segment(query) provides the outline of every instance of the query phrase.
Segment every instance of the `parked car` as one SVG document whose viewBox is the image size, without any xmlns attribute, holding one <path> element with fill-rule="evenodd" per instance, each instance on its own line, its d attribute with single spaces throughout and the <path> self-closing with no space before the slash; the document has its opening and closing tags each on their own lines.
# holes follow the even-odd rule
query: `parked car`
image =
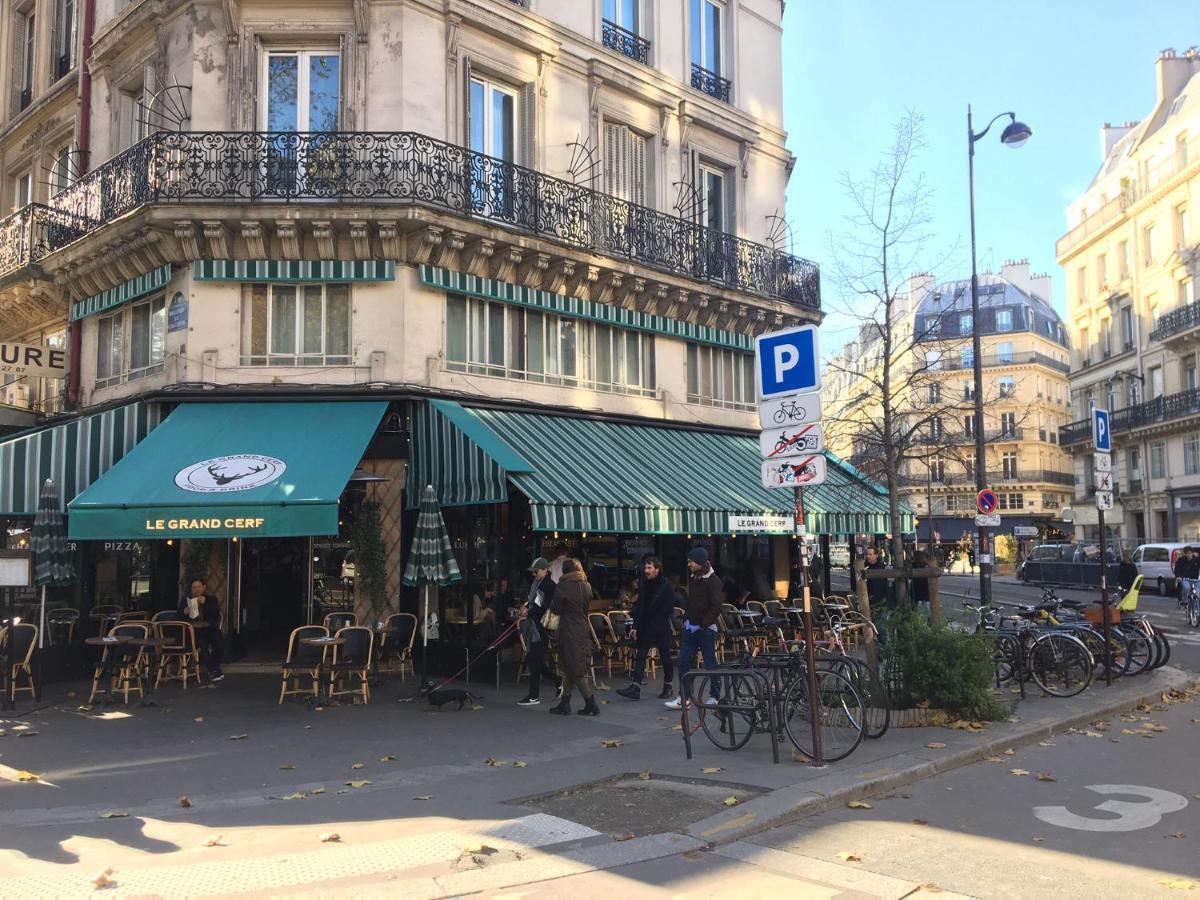
<svg viewBox="0 0 1200 900">
<path fill-rule="evenodd" d="M 1132 559 L 1147 586 L 1153 585 L 1160 595 L 1175 594 L 1178 590 L 1174 573 L 1175 562 L 1183 548 L 1189 548 L 1200 552 L 1200 544 L 1176 542 L 1163 543 L 1143 544 L 1134 551 Z"/>
<path fill-rule="evenodd" d="M 1072 543 L 1056 543 L 1054 544 L 1042 544 L 1034 546 L 1018 566 L 1017 575 L 1019 579 L 1026 582 L 1042 580 L 1040 576 L 1032 576 L 1030 570 L 1040 572 L 1041 564 L 1064 562 L 1070 563 L 1076 561 L 1076 555 L 1079 545 Z"/>
</svg>

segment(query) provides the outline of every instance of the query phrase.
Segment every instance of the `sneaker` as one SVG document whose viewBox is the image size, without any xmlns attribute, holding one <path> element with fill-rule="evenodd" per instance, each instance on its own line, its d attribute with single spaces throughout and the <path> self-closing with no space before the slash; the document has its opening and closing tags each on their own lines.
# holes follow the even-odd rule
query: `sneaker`
<svg viewBox="0 0 1200 900">
<path fill-rule="evenodd" d="M 517 702 L 517 706 L 528 707 L 535 706 L 540 704 L 540 698 L 528 697 Z"/>
<path fill-rule="evenodd" d="M 222 672 L 218 672 L 210 675 L 210 681 L 214 682 L 218 682 L 223 680 L 225 676 Z"/>
<path fill-rule="evenodd" d="M 677 696 L 671 701 L 664 703 L 664 706 L 669 709 L 676 710 L 680 710 L 683 708 L 684 702 L 681 697 Z"/>
</svg>

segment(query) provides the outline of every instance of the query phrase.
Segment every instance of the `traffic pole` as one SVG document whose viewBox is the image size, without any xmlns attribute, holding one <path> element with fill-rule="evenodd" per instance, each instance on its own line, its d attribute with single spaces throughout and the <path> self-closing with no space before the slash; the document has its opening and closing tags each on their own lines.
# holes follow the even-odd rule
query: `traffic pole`
<svg viewBox="0 0 1200 900">
<path fill-rule="evenodd" d="M 809 691 L 810 723 L 812 737 L 813 767 L 823 767 L 818 700 L 818 683 L 817 679 L 812 616 L 809 561 L 804 542 L 803 488 L 795 487 L 795 506 L 797 545 L 801 563 L 803 583 L 803 614 L 807 679 Z"/>
<path fill-rule="evenodd" d="M 1098 520 L 1100 535 L 1100 585 L 1104 647 L 1105 677 L 1106 686 L 1112 686 L 1112 663 L 1109 614 L 1110 606 L 1107 587 L 1107 541 L 1104 509 L 1098 509 Z"/>
</svg>

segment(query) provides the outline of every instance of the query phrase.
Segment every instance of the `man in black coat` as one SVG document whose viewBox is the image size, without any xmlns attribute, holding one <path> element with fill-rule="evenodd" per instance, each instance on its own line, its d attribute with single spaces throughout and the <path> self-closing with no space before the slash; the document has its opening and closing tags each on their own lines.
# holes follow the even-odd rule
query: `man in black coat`
<svg viewBox="0 0 1200 900">
<path fill-rule="evenodd" d="M 216 596 L 207 593 L 207 586 L 204 578 L 196 578 L 192 581 L 189 594 L 181 600 L 177 612 L 181 620 L 192 623 L 202 661 L 208 670 L 210 678 L 214 683 L 224 678 L 221 668 L 224 646 L 223 635 L 221 629 L 221 613 L 219 600 Z"/>
<path fill-rule="evenodd" d="M 631 611 L 633 626 L 628 636 L 637 642 L 636 656 L 632 684 L 616 693 L 631 700 L 640 700 L 640 686 L 644 677 L 646 661 L 650 649 L 657 648 L 664 672 L 664 685 L 659 697 L 664 700 L 675 695 L 672 689 L 673 669 L 671 619 L 675 602 L 674 590 L 666 578 L 662 576 L 662 563 L 655 555 L 647 554 L 643 559 L 643 574 L 639 586 L 638 599 Z"/>
</svg>

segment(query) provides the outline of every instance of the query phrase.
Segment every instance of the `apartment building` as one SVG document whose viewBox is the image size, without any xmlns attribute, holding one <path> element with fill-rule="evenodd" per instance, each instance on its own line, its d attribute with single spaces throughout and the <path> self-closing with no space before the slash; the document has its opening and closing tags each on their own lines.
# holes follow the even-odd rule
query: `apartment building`
<svg viewBox="0 0 1200 900">
<path fill-rule="evenodd" d="M 1147 118 L 1101 129 L 1102 164 L 1085 193 L 1067 208 L 1069 231 L 1056 243 L 1057 260 L 1066 272 L 1069 327 L 1074 348 L 1071 377 L 1073 422 L 1062 431 L 1062 444 L 1073 454 L 1076 479 L 1074 518 L 1081 539 L 1098 538 L 1089 416 L 1095 406 L 1112 410 L 1116 504 L 1105 520 L 1113 536 L 1131 541 L 1200 536 L 1200 386 L 1197 382 L 1197 353 L 1200 349 L 1200 308 L 1195 285 L 1200 269 L 1196 211 L 1200 200 L 1200 53 L 1194 47 L 1183 53 L 1164 51 L 1155 64 L 1156 98 Z"/>
</svg>

